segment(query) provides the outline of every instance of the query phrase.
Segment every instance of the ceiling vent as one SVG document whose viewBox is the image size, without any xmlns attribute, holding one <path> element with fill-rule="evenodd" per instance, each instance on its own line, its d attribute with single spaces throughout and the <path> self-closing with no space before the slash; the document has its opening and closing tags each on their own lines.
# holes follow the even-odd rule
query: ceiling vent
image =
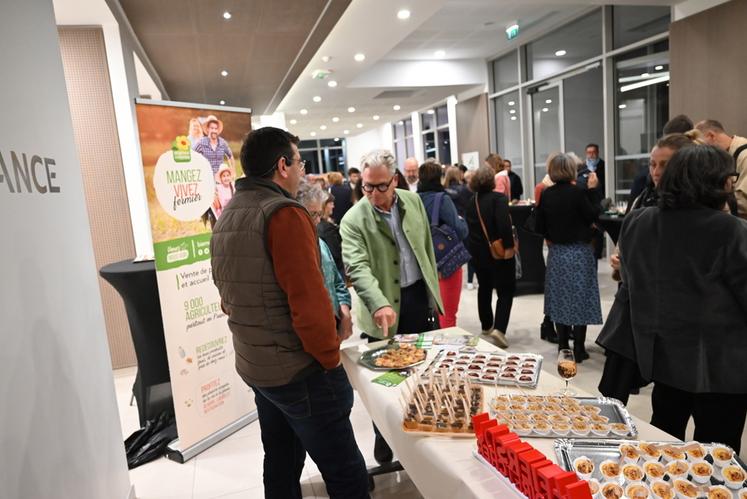
<svg viewBox="0 0 747 499">
<path fill-rule="evenodd" d="M 406 99 L 414 96 L 419 92 L 416 90 L 388 90 L 381 93 L 374 97 L 374 99 Z"/>
</svg>

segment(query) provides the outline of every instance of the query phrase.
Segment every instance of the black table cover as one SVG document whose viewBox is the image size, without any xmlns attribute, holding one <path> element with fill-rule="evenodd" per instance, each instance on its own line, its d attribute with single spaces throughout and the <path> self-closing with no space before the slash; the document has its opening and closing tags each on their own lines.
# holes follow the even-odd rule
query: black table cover
<svg viewBox="0 0 747 499">
<path fill-rule="evenodd" d="M 606 214 L 604 215 L 600 215 L 598 222 L 598 226 L 604 230 L 610 237 L 615 245 L 616 245 L 619 237 L 624 217 L 620 216 L 611 216 Z"/>
<path fill-rule="evenodd" d="M 524 225 L 532 212 L 533 206 L 529 205 L 515 205 L 509 207 L 511 217 L 519 238 L 519 250 L 522 268 L 522 278 L 517 280 L 516 295 L 544 293 L 545 269 L 545 264 L 543 256 L 543 246 L 544 242 L 542 236 L 525 230 Z"/>
</svg>

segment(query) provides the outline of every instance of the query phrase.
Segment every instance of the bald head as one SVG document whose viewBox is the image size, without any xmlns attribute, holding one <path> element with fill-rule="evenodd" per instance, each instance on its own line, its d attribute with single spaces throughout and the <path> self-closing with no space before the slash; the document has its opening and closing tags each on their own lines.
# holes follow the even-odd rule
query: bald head
<svg viewBox="0 0 747 499">
<path fill-rule="evenodd" d="M 409 157 L 404 162 L 404 175 L 406 180 L 408 184 L 416 184 L 418 181 L 418 173 L 419 165 L 417 159 L 413 157 Z"/>
</svg>

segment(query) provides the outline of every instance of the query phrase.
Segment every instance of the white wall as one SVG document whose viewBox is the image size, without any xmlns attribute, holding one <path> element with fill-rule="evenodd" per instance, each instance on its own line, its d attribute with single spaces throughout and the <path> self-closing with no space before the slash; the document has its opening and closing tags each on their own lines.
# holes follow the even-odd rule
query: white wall
<svg viewBox="0 0 747 499">
<path fill-rule="evenodd" d="M 355 136 L 350 136 L 346 138 L 347 146 L 347 168 L 353 167 L 360 168 L 360 159 L 369 152 L 375 149 L 386 149 L 393 151 L 391 123 L 386 123 L 381 126 Z"/>
<path fill-rule="evenodd" d="M 6 214 L 0 256 L 3 278 L 0 287 L 0 422 L 0 496 L 4 498 L 125 499 L 130 490 L 112 376 L 81 175 L 76 151 L 51 0 L 5 0 L 0 6 L 0 66 L 3 70 L 0 104 L 4 118 L 0 124 L 0 152 L 8 169 L 11 151 L 53 159 L 49 177 L 44 167 L 36 167 L 38 182 L 44 187 L 55 186 L 60 192 L 39 193 L 32 182 L 30 193 L 24 184 L 21 192 L 10 193 L 10 181 L 16 186 L 15 176 L 0 168 L 0 212 Z"/>
</svg>

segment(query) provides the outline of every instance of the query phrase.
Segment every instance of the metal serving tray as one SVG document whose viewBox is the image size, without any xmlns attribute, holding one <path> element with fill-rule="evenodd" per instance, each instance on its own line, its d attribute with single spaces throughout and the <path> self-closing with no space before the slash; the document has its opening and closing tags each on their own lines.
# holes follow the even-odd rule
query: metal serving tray
<svg viewBox="0 0 747 499">
<path fill-rule="evenodd" d="M 595 467 L 592 477 L 602 482 L 608 480 L 601 475 L 599 468 L 600 463 L 606 460 L 618 461 L 621 457 L 619 447 L 622 443 L 637 445 L 629 440 L 618 440 L 564 439 L 557 439 L 554 444 L 558 465 L 568 471 L 573 471 L 573 461 L 579 457 L 585 456 L 593 462 Z M 713 466 L 714 474 L 711 478 L 711 485 L 723 485 L 724 481 L 717 466 Z M 747 468 L 735 452 L 730 464 L 741 466 L 747 473 Z M 709 452 L 715 446 L 730 448 L 729 446 L 717 443 L 700 444 Z M 658 445 L 670 444 L 676 446 L 684 446 L 683 442 L 646 442 Z M 713 465 L 713 460 L 710 455 L 706 455 L 705 460 Z M 621 475 L 617 483 L 623 484 L 625 480 Z M 638 464 L 642 466 L 645 459 L 640 457 Z M 688 463 L 694 461 L 688 455 L 686 459 Z M 732 490 L 733 495 L 736 499 L 736 491 Z M 692 479 L 692 475 L 688 474 L 688 479 Z M 661 463 L 666 465 L 664 461 L 660 459 Z M 643 480 L 648 482 L 648 477 Z M 667 476 L 664 480 L 670 480 Z"/>
<path fill-rule="evenodd" d="M 390 343 L 385 346 L 364 352 L 359 359 L 360 364 L 372 370 L 379 371 L 392 371 L 408 369 L 423 364 L 427 358 L 427 354 L 423 360 L 403 366 L 393 367 L 389 367 L 377 366 L 374 361 L 389 350 L 400 348 L 397 343 Z"/>
<path fill-rule="evenodd" d="M 542 369 L 543 355 L 531 353 L 516 353 L 489 351 L 479 351 L 468 347 L 442 357 L 438 363 L 434 362 L 433 369 L 447 368 L 450 373 L 459 367 L 465 370 L 460 371 L 460 375 L 471 383 L 476 383 L 489 386 L 516 386 L 524 388 L 536 388 Z M 478 370 L 468 369 L 469 365 L 474 363 L 477 355 L 485 356 L 485 359 L 498 358 L 502 359 L 500 363 L 505 363 L 509 357 L 518 357 L 518 371 L 509 379 L 502 376 L 510 366 L 504 365 L 496 368 L 492 368 L 486 364 L 482 364 L 482 369 Z M 521 364 L 525 363 L 529 358 L 535 365 L 532 369 L 531 380 L 527 381 L 521 381 Z M 488 373 L 487 369 L 495 369 L 497 373 Z M 495 379 L 484 379 L 484 376 L 493 376 Z M 463 362 L 461 366 L 456 363 Z"/>
</svg>

